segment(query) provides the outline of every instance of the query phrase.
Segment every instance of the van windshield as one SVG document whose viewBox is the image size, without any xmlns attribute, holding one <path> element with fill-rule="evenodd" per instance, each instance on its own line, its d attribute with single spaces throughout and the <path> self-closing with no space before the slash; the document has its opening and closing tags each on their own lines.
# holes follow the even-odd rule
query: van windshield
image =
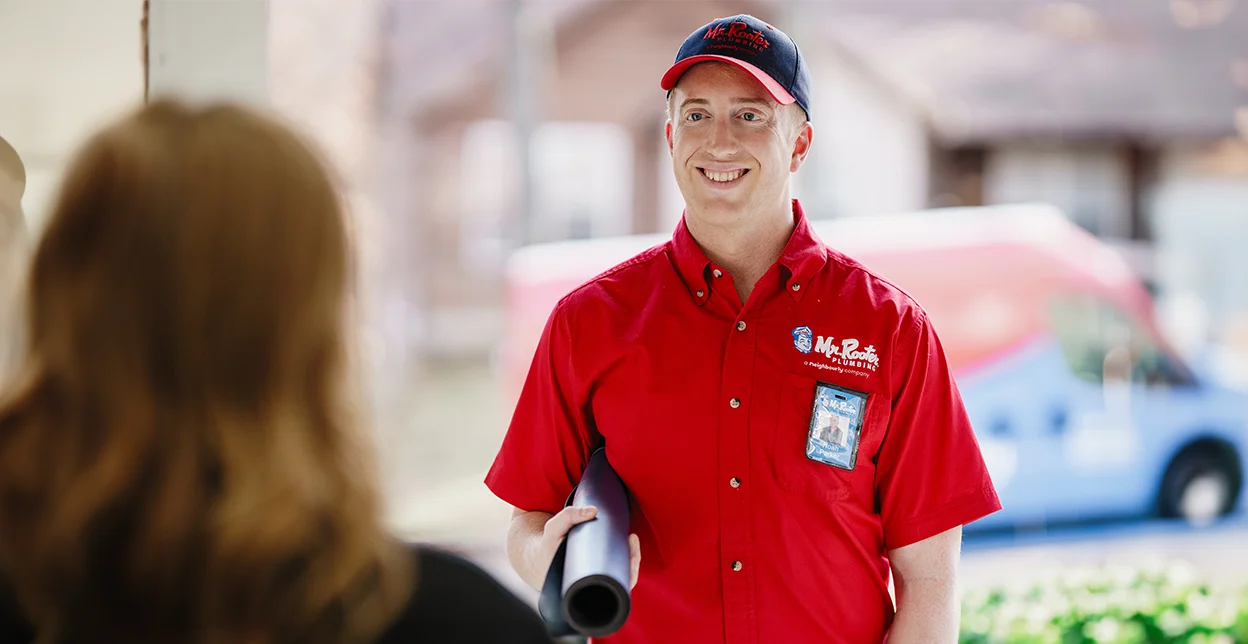
<svg viewBox="0 0 1248 644">
<path fill-rule="evenodd" d="M 1126 381 L 1153 387 L 1176 387 L 1193 385 L 1194 378 L 1189 370 L 1175 357 L 1160 347 L 1144 326 L 1108 301 L 1092 294 L 1064 294 L 1053 299 L 1049 311 L 1054 331 L 1070 368 L 1078 378 L 1097 384 Z"/>
</svg>

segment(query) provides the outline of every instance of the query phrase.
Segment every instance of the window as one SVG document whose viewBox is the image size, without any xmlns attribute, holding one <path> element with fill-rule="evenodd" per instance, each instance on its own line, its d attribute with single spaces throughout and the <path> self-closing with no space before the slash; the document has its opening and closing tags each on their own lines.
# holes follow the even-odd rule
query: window
<svg viewBox="0 0 1248 644">
<path fill-rule="evenodd" d="M 531 220 L 527 222 L 530 243 L 627 234 L 632 226 L 632 142 L 628 131 L 612 124 L 547 122 L 533 132 L 530 151 L 532 189 Z M 466 129 L 462 142 L 460 202 L 462 206 L 460 255 L 466 268 L 494 273 L 502 266 L 513 235 L 522 192 L 519 150 L 513 125 L 503 120 L 473 122 Z"/>
<path fill-rule="evenodd" d="M 1126 156 L 1115 146 L 1023 145 L 1007 145 L 987 157 L 985 182 L 986 202 L 995 204 L 1040 201 L 1056 205 L 1072 220 L 1095 235 L 1114 238 L 1128 238 L 1130 233 L 1130 174 Z"/>
<path fill-rule="evenodd" d="M 1092 295 L 1068 295 L 1055 299 L 1050 310 L 1053 328 L 1070 369 L 1080 379 L 1097 384 L 1124 380 L 1148 386 L 1182 386 L 1192 383 L 1192 377 L 1185 367 L 1160 347 L 1144 327 L 1110 303 Z"/>
</svg>

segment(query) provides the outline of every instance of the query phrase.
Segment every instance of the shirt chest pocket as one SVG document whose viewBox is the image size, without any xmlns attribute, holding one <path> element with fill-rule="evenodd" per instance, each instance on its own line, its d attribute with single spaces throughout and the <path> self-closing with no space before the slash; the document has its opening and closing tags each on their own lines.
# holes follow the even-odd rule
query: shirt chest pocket
<svg viewBox="0 0 1248 644">
<path fill-rule="evenodd" d="M 786 373 L 781 391 L 776 421 L 772 460 L 776 479 L 782 490 L 814 497 L 826 502 L 858 501 L 868 508 L 874 506 L 874 454 L 879 444 L 876 435 L 881 428 L 876 427 L 881 395 L 861 393 L 867 399 L 854 401 L 856 392 L 841 391 L 810 377 Z"/>
</svg>

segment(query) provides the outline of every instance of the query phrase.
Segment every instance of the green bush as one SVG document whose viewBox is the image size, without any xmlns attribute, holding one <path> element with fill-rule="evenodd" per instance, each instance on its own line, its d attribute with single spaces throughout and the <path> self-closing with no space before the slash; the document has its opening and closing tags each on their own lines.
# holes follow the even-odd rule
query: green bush
<svg viewBox="0 0 1248 644">
<path fill-rule="evenodd" d="M 971 591 L 964 595 L 960 639 L 961 644 L 1169 644 L 1248 644 L 1248 586 L 1239 592 L 1214 590 L 1199 580 L 1189 567 L 1175 565 L 1143 569 L 1070 570 L 1030 584 Z"/>
</svg>

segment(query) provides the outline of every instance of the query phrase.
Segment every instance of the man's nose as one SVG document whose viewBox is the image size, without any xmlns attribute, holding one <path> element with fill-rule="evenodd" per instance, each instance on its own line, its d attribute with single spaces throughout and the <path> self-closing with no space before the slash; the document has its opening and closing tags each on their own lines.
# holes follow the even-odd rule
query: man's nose
<svg viewBox="0 0 1248 644">
<path fill-rule="evenodd" d="M 712 126 L 708 143 L 708 151 L 717 156 L 729 156 L 737 151 L 737 140 L 735 134 L 732 129 L 732 123 L 731 119 L 716 119 Z"/>
</svg>

